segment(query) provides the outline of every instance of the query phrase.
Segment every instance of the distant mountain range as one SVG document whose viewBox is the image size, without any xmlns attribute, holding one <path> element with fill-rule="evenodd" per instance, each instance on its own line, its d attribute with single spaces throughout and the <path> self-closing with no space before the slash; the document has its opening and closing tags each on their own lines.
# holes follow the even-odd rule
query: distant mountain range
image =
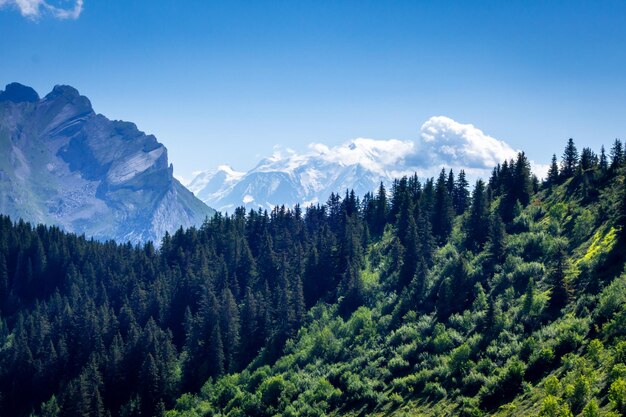
<svg viewBox="0 0 626 417">
<path fill-rule="evenodd" d="M 65 230 L 101 240 L 110 239 L 135 242 L 158 240 L 168 231 L 199 224 L 214 212 L 173 177 L 173 167 L 168 163 L 167 150 L 155 137 L 139 131 L 133 123 L 110 120 L 94 111 L 89 100 L 71 86 L 55 86 L 51 93 L 42 98 L 30 87 L 13 83 L 0 93 L 0 213 L 33 222 L 58 225 Z"/>
<path fill-rule="evenodd" d="M 381 181 L 388 182 L 399 175 L 402 165 L 398 159 L 385 161 L 388 154 L 380 145 L 388 141 L 377 141 L 370 139 L 355 139 L 338 151 L 318 144 L 309 154 L 298 154 L 289 151 L 285 156 L 279 152 L 263 160 L 254 168 L 247 172 L 238 172 L 226 165 L 222 165 L 216 170 L 197 173 L 187 186 L 201 200 L 218 210 L 232 213 L 235 207 L 244 206 L 249 209 L 270 209 L 278 205 L 292 206 L 296 204 L 306 205 L 325 202 L 332 192 L 342 193 L 349 189 L 361 196 L 370 191 L 377 189 Z M 404 142 L 397 141 L 397 146 L 406 146 Z"/>
<path fill-rule="evenodd" d="M 270 209 L 277 205 L 292 206 L 296 204 L 325 203 L 332 192 L 342 194 L 348 189 L 353 189 L 358 196 L 377 189 L 381 181 L 389 186 L 394 178 L 415 173 L 422 177 L 430 177 L 438 174 L 442 167 L 450 168 L 457 172 L 463 168 L 471 181 L 489 175 L 492 167 L 501 161 L 516 156 L 516 151 L 507 144 L 488 135 L 470 124 L 462 124 L 443 116 L 435 116 L 426 121 L 421 127 L 419 140 L 380 140 L 361 138 L 355 139 L 345 144 L 331 147 L 321 144 L 311 144 L 307 152 L 277 151 L 248 172 L 237 172 L 225 164 L 214 170 L 199 172 L 186 186 L 205 203 L 218 210 L 232 212 L 236 206 L 244 206 L 249 209 Z M 542 167 L 533 166 L 541 171 Z"/>
</svg>

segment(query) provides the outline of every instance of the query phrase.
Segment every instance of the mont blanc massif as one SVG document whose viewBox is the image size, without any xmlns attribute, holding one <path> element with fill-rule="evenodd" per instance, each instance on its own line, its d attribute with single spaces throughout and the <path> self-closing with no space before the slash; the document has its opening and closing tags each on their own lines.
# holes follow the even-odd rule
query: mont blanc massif
<svg viewBox="0 0 626 417">
<path fill-rule="evenodd" d="M 304 153 L 280 148 L 245 173 L 226 166 L 200 172 L 185 186 L 177 179 L 164 146 L 129 122 L 113 121 L 94 111 L 88 98 L 69 86 L 56 86 L 44 98 L 31 88 L 12 82 L 0 95 L 0 416 L 82 417 L 319 416 L 625 416 L 626 404 L 626 152 L 619 138 L 596 150 L 563 137 L 563 147 L 545 154 L 546 167 L 471 125 L 438 115 L 423 123 L 416 141 L 357 138 L 342 145 L 313 144 Z"/>
</svg>

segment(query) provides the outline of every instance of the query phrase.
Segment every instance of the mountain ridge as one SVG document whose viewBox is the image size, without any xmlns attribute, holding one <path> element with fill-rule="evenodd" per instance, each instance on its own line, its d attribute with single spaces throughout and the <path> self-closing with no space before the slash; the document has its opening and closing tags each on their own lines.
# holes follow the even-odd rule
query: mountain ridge
<svg viewBox="0 0 626 417">
<path fill-rule="evenodd" d="M 187 227 L 199 224 L 214 212 L 192 195 L 173 175 L 173 166 L 168 162 L 167 149 L 153 136 L 140 131 L 134 123 L 109 119 L 95 112 L 89 99 L 70 86 L 58 84 L 42 99 L 33 88 L 12 82 L 0 94 L 0 147 L 7 158 L 0 165 L 0 211 L 12 217 L 34 222 L 58 225 L 66 230 L 102 240 L 113 239 L 120 241 L 142 242 L 148 240 L 159 241 L 166 232 L 172 232 L 181 226 Z"/>
</svg>

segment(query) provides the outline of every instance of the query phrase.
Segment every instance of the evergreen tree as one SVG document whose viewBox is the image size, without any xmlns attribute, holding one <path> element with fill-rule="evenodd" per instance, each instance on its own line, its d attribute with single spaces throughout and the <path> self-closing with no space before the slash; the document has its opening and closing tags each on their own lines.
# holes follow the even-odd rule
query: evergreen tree
<svg viewBox="0 0 626 417">
<path fill-rule="evenodd" d="M 141 385 L 141 391 L 140 389 L 142 414 L 153 416 L 155 413 L 157 404 L 161 401 L 160 379 L 158 369 L 154 358 L 150 352 L 142 364 L 140 377 Z"/>
<path fill-rule="evenodd" d="M 460 170 L 454 190 L 454 208 L 457 215 L 463 214 L 468 208 L 470 199 L 469 186 L 464 170 Z"/>
<path fill-rule="evenodd" d="M 225 360 L 224 349 L 219 322 L 213 326 L 208 345 L 208 349 L 209 353 L 208 357 L 212 359 L 209 365 L 209 376 L 219 376 L 223 374 L 225 369 Z"/>
<path fill-rule="evenodd" d="M 565 179 L 572 177 L 575 173 L 578 166 L 578 152 L 572 138 L 570 138 L 566 146 L 562 157 L 561 168 L 561 176 Z"/>
<path fill-rule="evenodd" d="M 448 175 L 448 177 L 446 183 L 446 187 L 451 200 L 453 200 L 454 199 L 456 183 L 455 177 L 453 172 L 450 168 Z"/>
<path fill-rule="evenodd" d="M 599 166 L 602 172 L 606 172 L 608 169 L 608 162 L 606 154 L 604 145 L 601 145 L 601 150 L 599 162 Z"/>
<path fill-rule="evenodd" d="M 565 275 L 566 264 L 567 260 L 564 248 L 558 249 L 549 274 L 549 280 L 552 287 L 550 297 L 547 308 L 548 313 L 551 318 L 555 317 L 567 303 L 569 299 L 569 290 L 566 282 Z"/>
<path fill-rule="evenodd" d="M 505 241 L 505 228 L 501 217 L 498 211 L 494 211 L 489 218 L 489 229 L 487 245 L 486 249 L 489 256 L 489 260 L 492 267 L 502 262 L 503 262 L 506 250 Z"/>
<path fill-rule="evenodd" d="M 610 168 L 612 169 L 616 169 L 620 167 L 624 164 L 624 151 L 622 141 L 616 138 L 610 152 L 611 163 Z"/>
<path fill-rule="evenodd" d="M 49 400 L 42 404 L 41 408 L 40 417 L 60 417 L 61 413 L 61 410 L 55 395 L 52 395 Z"/>
<path fill-rule="evenodd" d="M 547 184 L 551 187 L 558 184 L 560 176 L 559 169 L 557 162 L 557 158 L 555 154 L 553 154 L 551 164 L 548 171 L 547 176 Z"/>
<path fill-rule="evenodd" d="M 420 255 L 421 250 L 418 238 L 417 227 L 415 221 L 408 206 L 401 211 L 409 213 L 400 216 L 401 218 L 406 216 L 407 218 L 405 229 L 400 229 L 402 238 L 400 240 L 404 249 L 399 276 L 398 288 L 401 289 L 407 286 L 413 279 L 417 270 L 418 266 L 421 262 Z"/>
<path fill-rule="evenodd" d="M 0 313 L 2 312 L 9 289 L 9 285 L 8 270 L 4 254 L 0 253 Z"/>
<path fill-rule="evenodd" d="M 593 151 L 589 147 L 584 147 L 581 153 L 580 162 L 580 167 L 583 171 L 588 170 L 594 168 L 597 164 L 597 157 Z"/>
<path fill-rule="evenodd" d="M 484 182 L 478 179 L 472 193 L 470 212 L 467 227 L 467 240 L 468 242 L 467 247 L 475 251 L 481 249 L 487 240 L 489 227 L 489 210 L 486 192 Z"/>
<path fill-rule="evenodd" d="M 432 231 L 439 245 L 445 242 L 452 230 L 453 219 L 454 213 L 450 196 L 448 191 L 446 179 L 445 171 L 443 168 L 437 180 L 435 188 L 435 196 L 432 217 Z"/>
<path fill-rule="evenodd" d="M 515 165 L 513 189 L 508 192 L 513 192 L 516 201 L 519 201 L 523 207 L 529 204 L 531 195 L 533 190 L 531 179 L 531 173 L 530 164 L 524 152 L 519 152 L 517 158 Z"/>
<path fill-rule="evenodd" d="M 236 370 L 237 363 L 236 359 L 238 354 L 240 338 L 240 327 L 239 310 L 233 295 L 228 287 L 223 290 L 220 306 L 220 327 L 222 331 L 222 342 L 225 342 L 224 347 L 224 369 L 232 372 Z"/>
</svg>

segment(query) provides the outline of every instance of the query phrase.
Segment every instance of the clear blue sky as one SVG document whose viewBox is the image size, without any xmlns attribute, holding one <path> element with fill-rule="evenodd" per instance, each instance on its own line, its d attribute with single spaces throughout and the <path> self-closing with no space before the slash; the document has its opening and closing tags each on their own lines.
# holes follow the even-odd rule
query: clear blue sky
<svg viewBox="0 0 626 417">
<path fill-rule="evenodd" d="M 546 163 L 552 151 L 559 153 L 570 135 L 579 143 L 598 147 L 626 134 L 626 1 L 321 1 L 108 1 L 84 0 L 82 14 L 76 19 L 59 20 L 48 14 L 33 22 L 9 6 L 0 9 L 0 84 L 16 81 L 35 87 L 42 96 L 56 84 L 71 84 L 92 99 L 95 109 L 109 117 L 133 121 L 144 131 L 155 134 L 168 148 L 176 173 L 188 177 L 192 171 L 230 162 L 237 169 L 248 169 L 276 144 L 302 150 L 312 141 L 335 145 L 356 137 L 417 139 L 421 124 L 432 115 L 445 115 L 463 123 L 473 123 L 490 135 L 526 150 L 532 159 Z"/>
</svg>

